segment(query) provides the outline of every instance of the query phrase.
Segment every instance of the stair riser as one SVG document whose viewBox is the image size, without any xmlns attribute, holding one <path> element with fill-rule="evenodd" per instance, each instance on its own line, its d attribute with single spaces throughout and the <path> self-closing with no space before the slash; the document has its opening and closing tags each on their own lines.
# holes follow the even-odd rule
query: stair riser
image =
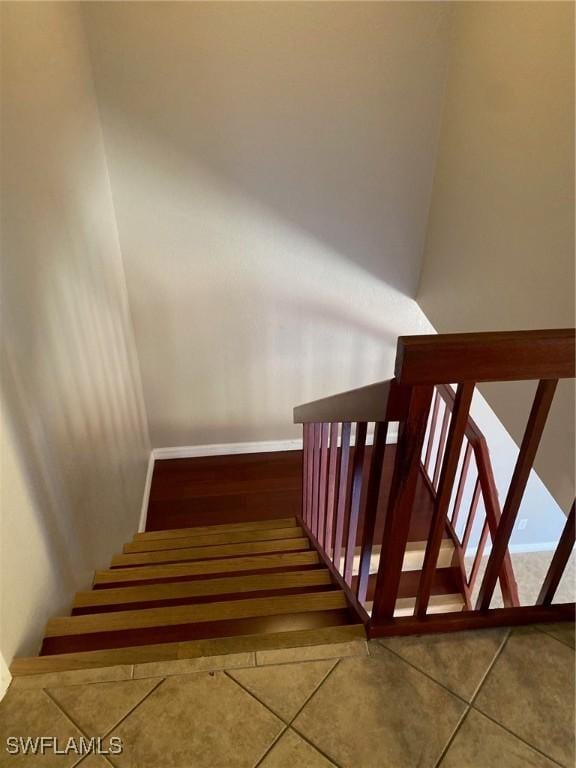
<svg viewBox="0 0 576 768">
<path fill-rule="evenodd" d="M 331 584 L 326 585 L 288 588 L 280 590 L 261 590 L 249 592 L 198 596 L 186 598 L 186 597 L 171 599 L 145 601 L 108 605 L 77 607 L 72 609 L 71 616 L 87 615 L 153 608 L 188 605 L 199 605 L 222 601 L 231 601 L 261 597 L 270 597 L 282 595 L 305 595 L 320 591 L 330 592 L 338 590 L 335 584 Z"/>
<path fill-rule="evenodd" d="M 258 531 L 245 531 L 175 538 L 171 539 L 149 540 L 137 540 L 123 546 L 123 550 L 125 554 L 197 547 L 202 546 L 212 546 L 230 544 L 236 544 L 252 542 L 300 538 L 305 536 L 301 527 L 292 527 Z"/>
<path fill-rule="evenodd" d="M 306 537 L 288 539 L 251 543 L 180 549 L 146 553 L 123 554 L 115 555 L 112 559 L 111 568 L 131 567 L 145 565 L 164 564 L 200 560 L 221 559 L 227 557 L 234 557 L 285 552 L 304 551 L 310 548 L 310 544 Z"/>
<path fill-rule="evenodd" d="M 287 632 L 332 627 L 353 623 L 353 617 L 347 609 L 338 610 L 288 614 L 244 619 L 166 627 L 91 634 L 78 636 L 45 638 L 42 646 L 41 655 L 61 653 L 70 653 L 93 650 L 119 648 L 160 643 L 172 643 L 241 635 Z"/>
</svg>

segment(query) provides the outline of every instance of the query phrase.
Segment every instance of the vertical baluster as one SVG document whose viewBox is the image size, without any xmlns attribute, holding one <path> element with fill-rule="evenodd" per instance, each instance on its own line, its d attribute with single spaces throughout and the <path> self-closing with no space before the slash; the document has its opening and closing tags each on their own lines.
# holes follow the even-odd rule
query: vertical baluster
<svg viewBox="0 0 576 768">
<path fill-rule="evenodd" d="M 327 491 L 328 463 L 328 455 L 329 423 L 323 423 L 321 426 L 320 449 L 320 472 L 319 505 L 317 535 L 316 535 L 318 543 L 322 546 L 324 538 L 326 509 Z"/>
<path fill-rule="evenodd" d="M 359 602 L 364 603 L 366 599 L 369 577 L 375 527 L 377 514 L 381 480 L 383 468 L 388 426 L 388 422 L 376 422 L 367 490 L 364 499 L 363 517 L 364 521 L 359 570 L 357 593 Z"/>
<path fill-rule="evenodd" d="M 452 513 L 451 522 L 455 531 L 457 523 L 464 490 L 465 488 L 469 466 L 472 454 L 472 445 L 468 442 L 466 447 L 456 496 Z"/>
<path fill-rule="evenodd" d="M 481 486 L 480 477 L 478 477 L 476 481 L 473 493 L 466 523 L 462 538 L 462 547 L 465 553 L 469 542 L 476 514 L 481 493 Z"/>
<path fill-rule="evenodd" d="M 484 503 L 492 541 L 494 541 L 498 527 L 501 514 L 497 490 L 491 466 L 487 445 L 483 436 L 474 447 L 475 459 L 481 486 Z M 501 591 L 505 608 L 520 605 L 517 583 L 514 574 L 510 553 L 506 552 L 500 576 Z"/>
<path fill-rule="evenodd" d="M 330 450 L 328 480 L 328 489 L 325 534 L 324 541 L 324 549 L 328 556 L 332 558 L 333 546 L 333 527 L 337 497 L 338 471 L 338 440 L 339 424 L 336 422 L 331 424 L 330 429 Z"/>
<path fill-rule="evenodd" d="M 427 473 L 430 477 L 429 468 L 433 445 L 437 422 L 440 400 L 440 396 L 437 389 L 434 394 L 434 398 L 430 423 L 430 428 L 426 450 L 424 466 Z"/>
<path fill-rule="evenodd" d="M 438 487 L 439 477 L 443 462 L 444 446 L 445 448 L 448 426 L 450 419 L 450 410 L 447 403 L 445 403 L 445 408 L 442 423 L 440 436 L 436 458 L 433 479 L 433 486 L 436 490 Z"/>
<path fill-rule="evenodd" d="M 476 609 L 485 611 L 489 608 L 495 586 L 499 576 L 508 549 L 509 541 L 546 422 L 558 380 L 541 380 L 538 386 L 506 498 L 493 546 L 479 592 Z"/>
<path fill-rule="evenodd" d="M 356 545 L 356 539 L 360 505 L 360 500 L 362 489 L 362 482 L 367 426 L 367 422 L 358 422 L 356 426 L 355 446 L 354 450 L 352 474 L 352 485 L 350 497 L 350 503 L 348 519 L 348 533 L 345 557 L 344 574 L 344 578 L 349 586 L 352 582 L 352 577 L 354 553 Z"/>
<path fill-rule="evenodd" d="M 307 508 L 308 494 L 307 490 L 308 484 L 308 464 L 307 460 L 308 442 L 308 424 L 304 423 L 303 426 L 303 440 L 302 463 L 302 476 L 303 480 L 302 485 L 302 499 L 301 516 L 305 523 L 307 523 Z"/>
<path fill-rule="evenodd" d="M 320 448 L 319 444 L 320 438 L 320 424 L 313 424 L 313 487 L 312 508 L 311 531 L 316 538 L 317 533 L 319 496 L 319 476 Z"/>
<path fill-rule="evenodd" d="M 553 557 L 536 602 L 537 605 L 549 605 L 551 604 L 561 579 L 575 543 L 575 504 L 573 504 Z"/>
<path fill-rule="evenodd" d="M 310 530 L 312 525 L 313 487 L 313 463 L 314 457 L 313 452 L 314 430 L 314 425 L 310 423 L 306 424 L 307 430 L 307 493 L 306 514 L 306 518 L 305 522 Z"/>
<path fill-rule="evenodd" d="M 427 546 L 416 599 L 415 614 L 422 619 L 426 615 L 439 553 L 446 522 L 448 510 L 470 407 L 475 386 L 473 382 L 466 382 L 458 385 L 445 453 L 443 460 Z"/>
<path fill-rule="evenodd" d="M 351 425 L 348 421 L 342 424 L 338 495 L 334 545 L 333 562 L 337 569 L 340 570 L 340 562 L 342 551 L 343 534 L 346 514 L 347 491 L 349 470 Z"/>
<path fill-rule="evenodd" d="M 376 625 L 393 617 L 408 534 L 416 486 L 420 471 L 420 458 L 433 391 L 433 386 L 414 386 L 409 391 L 408 414 L 405 422 L 401 424 L 384 530 L 372 615 L 372 621 Z"/>
<path fill-rule="evenodd" d="M 484 522 L 478 544 L 477 551 L 475 555 L 468 585 L 471 592 L 474 588 L 480 567 L 487 539 L 489 529 L 488 518 Z"/>
</svg>

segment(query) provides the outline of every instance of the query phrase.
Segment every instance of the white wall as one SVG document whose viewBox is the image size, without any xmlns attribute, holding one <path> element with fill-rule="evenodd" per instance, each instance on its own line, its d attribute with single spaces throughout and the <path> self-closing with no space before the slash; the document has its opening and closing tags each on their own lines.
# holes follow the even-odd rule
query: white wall
<svg viewBox="0 0 576 768">
<path fill-rule="evenodd" d="M 2 3 L 2 385 L 0 521 L 0 654 L 8 665 L 15 654 L 35 654 L 47 616 L 67 612 L 75 589 L 89 587 L 94 567 L 104 567 L 113 552 L 136 531 L 146 469 L 149 441 L 108 176 L 79 7 L 71 3 Z"/>
<path fill-rule="evenodd" d="M 159 446 L 291 438 L 300 432 L 290 424 L 292 408 L 298 403 L 392 376 L 396 336 L 429 328 L 414 300 L 427 217 L 444 76 L 449 9 L 442 4 L 382 3 L 133 3 L 85 3 L 83 9 L 101 112 L 153 444 Z"/>
<path fill-rule="evenodd" d="M 418 303 L 439 332 L 574 327 L 574 5 L 570 3 L 524 2 L 455 3 L 452 21 L 450 66 Z M 572 380 L 560 385 L 536 462 L 538 472 L 561 506 L 567 511 L 574 497 L 574 392 Z M 535 386 L 517 384 L 483 385 L 482 392 L 517 442 L 521 439 Z"/>
</svg>

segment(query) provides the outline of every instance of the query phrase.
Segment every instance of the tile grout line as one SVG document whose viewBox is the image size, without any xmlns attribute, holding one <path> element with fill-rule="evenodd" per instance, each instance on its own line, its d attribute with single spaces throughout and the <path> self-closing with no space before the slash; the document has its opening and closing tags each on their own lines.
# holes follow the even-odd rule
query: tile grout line
<svg viewBox="0 0 576 768">
<path fill-rule="evenodd" d="M 506 726 L 489 715 L 482 710 L 471 705 L 470 709 L 489 720 L 496 725 L 535 752 L 546 758 L 548 761 L 552 762 L 556 765 L 560 766 L 560 768 L 566 768 L 563 764 L 558 762 L 554 757 L 552 757 L 520 736 L 512 731 Z"/>
<path fill-rule="evenodd" d="M 288 723 L 287 723 L 263 701 L 257 696 L 229 674 L 226 670 L 223 670 L 224 674 L 228 677 L 243 690 L 262 705 L 282 723 L 284 727 L 268 747 L 255 764 L 253 768 L 258 768 L 262 762 L 285 733 L 290 730 L 293 722 L 332 673 L 340 661 L 340 657 L 335 659 L 328 659 L 325 661 L 334 661 L 333 665 L 324 676 L 312 692 L 306 699 Z M 296 733 L 317 750 L 321 754 L 332 762 L 335 768 L 341 768 L 333 760 L 323 753 L 321 749 L 314 745 L 307 739 L 301 736 L 301 734 L 293 729 Z M 305 662 L 285 662 L 284 667 L 290 663 L 307 663 Z M 268 667 L 278 665 L 263 665 Z M 321 659 L 312 661 L 323 661 Z"/>
<path fill-rule="evenodd" d="M 416 671 L 423 675 L 431 681 L 439 686 L 462 702 L 467 706 L 469 705 L 469 701 L 460 694 L 455 692 L 445 684 L 439 681 L 428 673 L 413 664 L 398 653 L 377 641 L 381 647 L 406 664 Z M 371 656 L 371 658 L 377 658 L 377 656 Z"/>
<path fill-rule="evenodd" d="M 569 641 L 565 641 L 549 633 L 544 627 L 548 625 L 544 624 L 542 625 L 535 625 L 538 630 L 547 636 L 555 640 L 565 646 L 569 648 L 573 651 L 576 649 L 571 645 Z M 567 621 L 566 624 L 570 624 Z"/>
<path fill-rule="evenodd" d="M 466 702 L 466 707 L 447 742 L 441 752 L 433 768 L 439 768 L 451 746 L 462 725 L 466 719 L 472 707 L 473 703 L 481 688 L 507 643 L 511 633 L 511 629 L 508 629 L 486 670 L 476 688 L 469 702 Z"/>
<path fill-rule="evenodd" d="M 313 742 L 294 727 L 293 724 L 296 719 L 317 693 L 331 675 L 342 660 L 341 658 L 337 658 L 334 664 L 315 689 L 296 713 L 290 722 L 288 728 L 291 728 L 294 732 L 328 760 L 331 763 L 337 768 L 341 768 L 335 761 Z"/>
<path fill-rule="evenodd" d="M 161 678 L 156 685 L 151 688 L 151 690 L 146 693 L 145 696 L 132 707 L 110 728 L 102 736 L 107 736 L 123 722 L 153 694 L 157 691 L 160 686 L 165 682 L 166 678 Z"/>
</svg>

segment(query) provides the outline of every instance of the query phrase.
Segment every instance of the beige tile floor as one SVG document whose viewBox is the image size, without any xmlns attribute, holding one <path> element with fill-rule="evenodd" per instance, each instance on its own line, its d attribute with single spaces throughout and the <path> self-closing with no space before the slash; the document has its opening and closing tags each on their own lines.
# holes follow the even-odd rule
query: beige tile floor
<svg viewBox="0 0 576 768">
<path fill-rule="evenodd" d="M 0 705 L 0 766 L 80 766 L 84 768 L 330 768 L 398 768 L 438 766 L 445 768 L 504 768 L 574 766 L 574 628 L 565 624 L 537 628 L 503 629 L 434 636 L 403 638 L 242 654 L 212 658 L 18 678 Z M 5 753 L 6 737 L 15 736 L 53 735 L 61 739 L 100 736 L 104 748 L 112 735 L 123 740 L 123 754 L 80 758 L 76 755 L 12 756 Z"/>
</svg>

